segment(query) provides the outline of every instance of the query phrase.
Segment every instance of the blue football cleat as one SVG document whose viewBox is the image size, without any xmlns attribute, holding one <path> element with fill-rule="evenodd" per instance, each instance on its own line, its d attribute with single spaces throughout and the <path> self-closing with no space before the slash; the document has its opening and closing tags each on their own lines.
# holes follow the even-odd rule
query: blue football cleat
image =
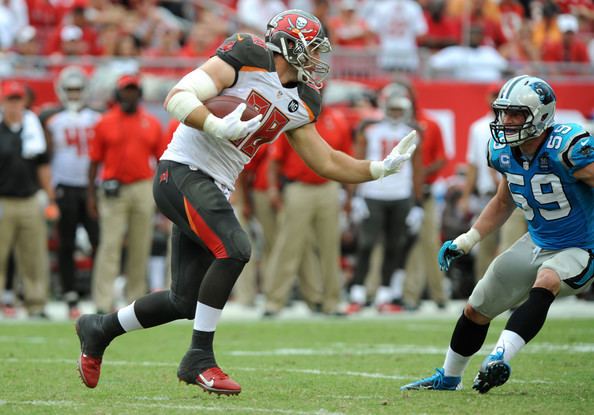
<svg viewBox="0 0 594 415">
<path fill-rule="evenodd" d="M 461 377 L 455 376 L 444 376 L 444 368 L 437 368 L 435 374 L 429 377 L 405 385 L 400 388 L 401 391 L 412 390 L 450 390 L 450 391 L 462 389 Z"/>
<path fill-rule="evenodd" d="M 478 373 L 475 378 L 472 388 L 483 394 L 488 392 L 491 388 L 503 385 L 508 380 L 511 373 L 511 366 L 503 360 L 504 350 L 503 348 L 498 348 L 496 353 L 489 355 L 482 363 Z"/>
</svg>

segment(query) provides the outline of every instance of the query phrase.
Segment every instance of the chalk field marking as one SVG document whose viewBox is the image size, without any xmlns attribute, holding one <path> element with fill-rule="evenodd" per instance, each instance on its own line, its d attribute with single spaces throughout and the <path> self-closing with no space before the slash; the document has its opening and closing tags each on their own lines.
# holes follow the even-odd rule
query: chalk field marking
<svg viewBox="0 0 594 415">
<path fill-rule="evenodd" d="M 315 411 L 298 411 L 278 409 L 245 407 L 243 406 L 217 406 L 185 405 L 161 403 L 140 403 L 118 402 L 119 406 L 127 408 L 142 409 L 184 410 L 193 411 L 199 410 L 213 412 L 233 413 L 239 411 L 247 413 L 284 414 L 282 415 L 344 415 L 343 413 L 337 412 L 331 412 L 324 409 L 320 409 Z M 17 406 L 54 407 L 79 408 L 87 407 L 79 402 L 61 400 L 55 401 L 40 401 L 36 400 L 26 401 L 14 401 L 0 400 L 0 406 L 12 405 Z"/>
</svg>

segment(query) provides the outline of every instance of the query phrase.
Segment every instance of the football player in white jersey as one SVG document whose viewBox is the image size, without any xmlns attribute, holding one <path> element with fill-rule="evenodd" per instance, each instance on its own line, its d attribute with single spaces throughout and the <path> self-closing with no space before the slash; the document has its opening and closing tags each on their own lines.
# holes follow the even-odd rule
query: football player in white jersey
<svg viewBox="0 0 594 415">
<path fill-rule="evenodd" d="M 61 71 L 55 84 L 55 91 L 61 103 L 59 107 L 50 109 L 41 114 L 41 118 L 49 145 L 51 156 L 52 179 L 60 215 L 58 223 L 59 243 L 58 257 L 63 296 L 69 308 L 69 317 L 73 319 L 80 315 L 78 308 L 79 295 L 76 289 L 76 276 L 74 258 L 76 231 L 79 224 L 83 224 L 93 248 L 97 247 L 98 233 L 97 221 L 87 214 L 86 197 L 88 180 L 87 171 L 89 163 L 87 147 L 88 141 L 92 138 L 94 126 L 100 117 L 100 113 L 87 107 L 85 101 L 88 84 L 87 74 L 78 66 L 68 66 Z"/>
<path fill-rule="evenodd" d="M 170 290 L 148 295 L 113 314 L 81 316 L 76 325 L 81 347 L 79 370 L 84 383 L 89 387 L 97 386 L 104 350 L 113 338 L 126 332 L 155 326 L 183 318 L 195 320 L 191 344 L 178 369 L 178 379 L 217 394 L 239 394 L 241 386 L 221 370 L 216 363 L 213 350 L 214 333 L 225 304 L 236 280 L 250 257 L 251 247 L 247 235 L 241 227 L 228 200 L 239 173 L 261 145 L 272 141 L 285 131 L 292 146 L 314 171 L 325 178 L 347 183 L 357 183 L 376 179 L 396 173 L 415 149 L 415 133 L 411 133 L 381 161 L 357 160 L 330 147 L 317 133 L 315 122 L 321 107 L 320 87 L 330 68 L 319 56 L 331 50 L 330 44 L 319 20 L 311 14 L 298 10 L 290 10 L 274 16 L 268 24 L 265 40 L 246 33 L 234 34 L 223 43 L 212 58 L 180 80 L 169 93 L 164 104 L 169 113 L 182 121 L 160 161 L 154 184 L 154 194 L 158 207 L 174 224 L 172 235 L 172 284 Z M 240 118 L 246 106 L 243 102 L 227 116 L 219 118 L 209 112 L 204 101 L 219 95 L 240 97 L 255 107 L 260 115 L 244 122 Z"/>
<path fill-rule="evenodd" d="M 421 206 L 422 196 L 423 171 L 420 151 L 416 151 L 411 162 L 404 163 L 400 172 L 383 180 L 364 183 L 357 187 L 357 195 L 364 200 L 370 214 L 360 223 L 357 248 L 357 259 L 352 282 L 349 289 L 350 303 L 346 314 L 351 314 L 361 311 L 367 300 L 365 280 L 369 270 L 372 250 L 378 240 L 383 239 L 383 260 L 381 268 L 381 282 L 375 294 L 374 305 L 380 313 L 390 313 L 402 311 L 400 306 L 391 302 L 401 298 L 403 277 L 398 281 L 393 281 L 393 274 L 398 273 L 402 275 L 409 249 L 422 221 L 423 210 Z M 406 89 L 401 85 L 394 83 L 386 86 L 380 93 L 379 100 L 384 115 L 381 120 L 363 123 L 357 136 L 355 155 L 372 159 L 380 159 L 403 137 L 414 129 L 413 104 Z M 414 230 L 408 225 L 411 221 L 415 222 Z"/>
</svg>

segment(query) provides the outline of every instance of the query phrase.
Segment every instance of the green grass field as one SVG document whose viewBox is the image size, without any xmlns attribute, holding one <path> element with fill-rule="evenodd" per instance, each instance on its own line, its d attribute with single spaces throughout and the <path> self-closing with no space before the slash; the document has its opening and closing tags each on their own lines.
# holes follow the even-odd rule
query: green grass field
<svg viewBox="0 0 594 415">
<path fill-rule="evenodd" d="M 78 341 L 71 323 L 0 323 L 0 414 L 196 414 L 211 413 L 234 414 L 519 414 L 594 414 L 594 319 L 550 319 L 540 334 L 512 363 L 512 376 L 507 384 L 481 396 L 471 389 L 472 380 L 482 359 L 489 351 L 503 326 L 503 320 L 495 320 L 482 353 L 472 360 L 464 380 L 464 390 L 457 392 L 399 392 L 399 386 L 421 376 L 428 375 L 443 363 L 443 353 L 449 341 L 454 319 L 383 318 L 346 320 L 317 318 L 309 320 L 229 322 L 221 322 L 215 342 L 219 364 L 243 386 L 243 392 L 237 397 L 218 397 L 177 382 L 176 366 L 189 343 L 191 323 L 185 322 L 129 334 L 114 341 L 105 355 L 101 381 L 95 390 L 82 386 L 76 371 L 76 360 L 79 350 Z"/>
</svg>

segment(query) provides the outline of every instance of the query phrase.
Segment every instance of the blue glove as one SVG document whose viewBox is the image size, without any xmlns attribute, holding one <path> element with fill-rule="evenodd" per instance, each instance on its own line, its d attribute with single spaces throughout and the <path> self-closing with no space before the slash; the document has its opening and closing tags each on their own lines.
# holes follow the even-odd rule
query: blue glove
<svg viewBox="0 0 594 415">
<path fill-rule="evenodd" d="M 448 271 L 453 260 L 460 257 L 466 253 L 460 249 L 458 249 L 457 245 L 451 240 L 449 240 L 444 243 L 440 249 L 438 256 L 438 260 L 439 266 L 441 271 Z"/>
</svg>

